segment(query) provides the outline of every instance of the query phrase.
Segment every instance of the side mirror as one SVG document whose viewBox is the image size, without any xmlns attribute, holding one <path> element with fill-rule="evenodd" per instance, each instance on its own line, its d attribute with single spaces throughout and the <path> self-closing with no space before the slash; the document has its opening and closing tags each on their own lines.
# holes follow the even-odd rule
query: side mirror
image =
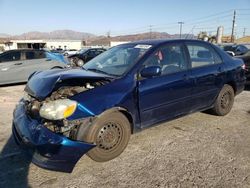
<svg viewBox="0 0 250 188">
<path fill-rule="evenodd" d="M 235 57 L 235 53 L 231 51 L 226 51 L 226 53 L 233 57 L 234 55 Z"/>
<path fill-rule="evenodd" d="M 149 66 L 151 67 L 146 67 L 142 69 L 140 73 L 142 77 L 143 77 L 147 78 L 161 75 L 161 67 L 159 66 Z"/>
</svg>

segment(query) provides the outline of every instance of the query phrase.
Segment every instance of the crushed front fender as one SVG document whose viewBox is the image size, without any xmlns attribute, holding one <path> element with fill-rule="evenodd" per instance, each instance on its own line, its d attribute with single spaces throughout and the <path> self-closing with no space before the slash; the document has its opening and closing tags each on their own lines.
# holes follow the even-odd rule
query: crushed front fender
<svg viewBox="0 0 250 188">
<path fill-rule="evenodd" d="M 42 124 L 37 120 L 33 119 L 26 114 L 25 106 L 24 101 L 21 100 L 17 106 L 14 112 L 13 125 L 12 129 L 13 135 L 17 144 L 29 150 L 32 155 L 32 162 L 37 165 L 43 168 L 59 171 L 66 172 L 72 172 L 75 165 L 80 158 L 91 149 L 96 146 L 95 144 L 87 143 L 86 142 L 70 140 L 70 139 L 62 135 L 54 133 L 48 129 Z"/>
</svg>

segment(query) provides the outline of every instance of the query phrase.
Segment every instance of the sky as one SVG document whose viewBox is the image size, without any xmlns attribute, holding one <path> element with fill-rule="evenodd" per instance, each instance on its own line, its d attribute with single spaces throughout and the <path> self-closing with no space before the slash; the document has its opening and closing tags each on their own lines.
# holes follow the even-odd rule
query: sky
<svg viewBox="0 0 250 188">
<path fill-rule="evenodd" d="M 0 33 L 16 35 L 31 31 L 49 32 L 55 30 L 68 29 L 83 32 L 92 33 L 98 35 L 105 35 L 109 32 L 111 36 L 139 33 L 153 31 L 166 32 L 172 34 L 179 33 L 179 26 L 178 22 L 184 22 L 183 27 L 183 33 L 196 33 L 202 30 L 212 33 L 216 32 L 218 25 L 224 26 L 224 33 L 229 34 L 231 33 L 233 14 L 233 10 L 236 10 L 236 18 L 235 31 L 238 36 L 243 35 L 245 28 L 245 35 L 250 35 L 250 0 L 158 0 L 81 0 L 0 0 Z"/>
</svg>

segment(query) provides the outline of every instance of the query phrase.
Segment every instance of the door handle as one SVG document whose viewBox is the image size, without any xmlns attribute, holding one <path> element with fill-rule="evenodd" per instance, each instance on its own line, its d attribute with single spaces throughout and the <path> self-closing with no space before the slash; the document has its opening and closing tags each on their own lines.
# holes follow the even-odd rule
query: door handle
<svg viewBox="0 0 250 188">
<path fill-rule="evenodd" d="M 22 65 L 24 63 L 16 63 L 13 65 Z"/>
</svg>

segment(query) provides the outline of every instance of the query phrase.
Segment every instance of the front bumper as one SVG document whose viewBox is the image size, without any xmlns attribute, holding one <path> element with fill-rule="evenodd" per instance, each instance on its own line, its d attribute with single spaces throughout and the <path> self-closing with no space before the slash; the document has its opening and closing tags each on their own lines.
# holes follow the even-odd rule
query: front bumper
<svg viewBox="0 0 250 188">
<path fill-rule="evenodd" d="M 17 144 L 29 150 L 32 155 L 32 162 L 37 165 L 43 168 L 59 171 L 66 172 L 72 172 L 73 169 L 78 160 L 87 152 L 95 146 L 94 144 L 87 143 L 79 141 L 75 141 L 71 140 L 64 136 L 54 133 L 45 127 L 38 121 L 29 117 L 26 113 L 24 101 L 21 100 L 17 106 L 14 112 L 13 125 L 12 129 L 13 135 Z"/>
</svg>

